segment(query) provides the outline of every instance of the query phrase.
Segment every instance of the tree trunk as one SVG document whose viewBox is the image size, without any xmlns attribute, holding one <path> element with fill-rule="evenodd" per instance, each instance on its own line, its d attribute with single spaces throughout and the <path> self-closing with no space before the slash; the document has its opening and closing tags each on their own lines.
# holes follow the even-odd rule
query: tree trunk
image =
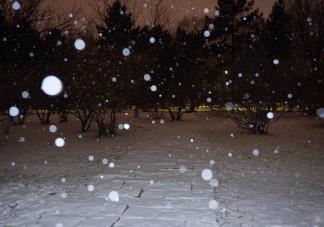
<svg viewBox="0 0 324 227">
<path fill-rule="evenodd" d="M 114 109 L 112 109 L 110 117 L 110 123 L 108 127 L 109 134 L 113 137 L 114 136 L 117 134 L 116 131 L 116 123 L 117 119 L 116 117 L 116 113 Z"/>
<path fill-rule="evenodd" d="M 36 110 L 36 112 L 41 124 L 44 125 L 49 124 L 50 122 L 50 117 L 52 113 L 52 111 L 50 110 L 44 110 L 46 111 L 42 110 Z"/>
<path fill-rule="evenodd" d="M 84 119 L 80 119 L 81 123 L 81 133 L 85 133 L 88 132 L 89 128 L 90 129 L 92 123 L 93 117 L 91 117 Z"/>
<path fill-rule="evenodd" d="M 169 113 L 171 121 L 179 121 L 181 120 L 184 113 L 182 108 L 181 107 L 177 107 L 177 110 L 173 110 L 172 108 L 168 108 Z"/>
<path fill-rule="evenodd" d="M 66 111 L 62 111 L 60 112 L 59 113 L 59 118 L 60 122 L 67 122 L 68 121 L 68 117 L 69 113 Z"/>
<path fill-rule="evenodd" d="M 107 137 L 109 134 L 106 124 L 104 120 L 104 115 L 103 117 L 101 113 L 97 113 L 96 116 L 97 131 L 97 135 L 99 138 L 103 137 Z"/>
<path fill-rule="evenodd" d="M 171 108 L 168 108 L 169 113 L 171 121 L 175 121 L 176 118 L 175 117 L 174 113 Z"/>
<path fill-rule="evenodd" d="M 134 109 L 134 118 L 139 119 L 139 107 L 136 105 Z"/>
</svg>

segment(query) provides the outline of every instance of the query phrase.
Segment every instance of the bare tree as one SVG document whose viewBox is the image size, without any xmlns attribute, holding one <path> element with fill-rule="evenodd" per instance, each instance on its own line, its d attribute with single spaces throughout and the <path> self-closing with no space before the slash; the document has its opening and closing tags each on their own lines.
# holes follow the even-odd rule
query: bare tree
<svg viewBox="0 0 324 227">
<path fill-rule="evenodd" d="M 202 17 L 198 17 L 195 16 L 191 17 L 184 17 L 179 23 L 179 27 L 184 30 L 192 32 L 200 32 L 204 26 L 205 22 L 205 19 Z"/>
<path fill-rule="evenodd" d="M 170 0 L 153 0 L 148 3 L 146 7 L 148 8 L 148 13 L 137 12 L 137 16 L 138 15 L 142 16 L 139 18 L 138 16 L 138 21 L 144 22 L 145 24 L 150 26 L 153 27 L 161 26 L 165 29 L 168 30 L 172 28 L 173 24 L 173 18 L 170 6 Z"/>
<path fill-rule="evenodd" d="M 241 103 L 240 107 L 235 109 L 229 113 L 229 118 L 233 120 L 239 128 L 250 131 L 253 134 L 267 134 L 270 126 L 273 123 L 279 118 L 279 115 L 275 115 L 271 112 L 273 104 L 269 101 L 261 102 L 247 102 Z M 269 117 L 269 113 L 271 114 Z"/>
</svg>

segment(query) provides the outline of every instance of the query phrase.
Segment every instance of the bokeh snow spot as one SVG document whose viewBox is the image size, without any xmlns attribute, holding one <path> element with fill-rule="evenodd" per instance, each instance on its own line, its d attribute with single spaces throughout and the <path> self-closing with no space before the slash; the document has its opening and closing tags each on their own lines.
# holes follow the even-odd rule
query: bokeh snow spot
<svg viewBox="0 0 324 227">
<path fill-rule="evenodd" d="M 280 63 L 279 59 L 274 59 L 273 62 L 274 65 L 279 65 Z"/>
<path fill-rule="evenodd" d="M 21 6 L 21 5 L 18 1 L 14 1 L 12 4 L 12 9 L 16 11 L 20 10 Z"/>
<path fill-rule="evenodd" d="M 316 113 L 319 118 L 324 119 L 324 108 L 319 108 Z"/>
<path fill-rule="evenodd" d="M 65 140 L 62 138 L 57 138 L 55 141 L 55 145 L 60 148 L 63 147 L 64 147 L 65 143 Z"/>
<path fill-rule="evenodd" d="M 26 140 L 26 138 L 24 137 L 20 137 L 18 140 L 19 143 L 24 143 Z"/>
<path fill-rule="evenodd" d="M 201 174 L 202 179 L 206 181 L 210 181 L 213 177 L 213 174 L 211 170 L 209 169 L 204 169 Z"/>
<path fill-rule="evenodd" d="M 210 38 L 210 31 L 206 30 L 205 32 L 204 30 L 204 37 L 208 38 L 209 36 Z"/>
<path fill-rule="evenodd" d="M 268 112 L 267 114 L 267 118 L 271 120 L 274 118 L 274 113 L 272 112 Z"/>
<path fill-rule="evenodd" d="M 219 206 L 217 201 L 215 200 L 211 200 L 209 203 L 209 208 L 213 210 L 216 210 L 218 207 Z"/>
<path fill-rule="evenodd" d="M 22 98 L 26 99 L 30 97 L 28 96 L 30 96 L 28 91 L 23 91 L 21 95 L 22 97 Z"/>
<path fill-rule="evenodd" d="M 219 186 L 219 181 L 218 180 L 214 178 L 215 179 L 211 179 L 209 183 L 211 187 L 215 188 Z"/>
<path fill-rule="evenodd" d="M 155 38 L 154 37 L 150 37 L 149 40 L 150 43 L 153 44 L 156 42 Z"/>
<path fill-rule="evenodd" d="M 145 74 L 144 77 L 145 82 L 146 81 L 150 81 L 151 80 L 151 76 L 149 74 Z"/>
<path fill-rule="evenodd" d="M 123 123 L 123 127 L 125 130 L 129 130 L 130 128 L 130 124 L 126 123 L 124 125 Z"/>
<path fill-rule="evenodd" d="M 186 166 L 182 165 L 180 165 L 179 168 L 179 172 L 182 174 L 184 174 L 187 170 Z"/>
<path fill-rule="evenodd" d="M 259 156 L 260 154 L 260 153 L 259 149 L 254 149 L 253 148 L 252 153 L 254 156 Z"/>
<path fill-rule="evenodd" d="M 49 126 L 49 132 L 52 133 L 56 133 L 57 131 L 57 126 L 53 124 Z"/>
<path fill-rule="evenodd" d="M 88 185 L 88 187 L 87 188 L 89 192 L 95 191 L 94 190 L 94 186 L 92 185 Z"/>
<path fill-rule="evenodd" d="M 156 85 L 152 85 L 150 88 L 152 92 L 156 92 L 157 90 L 157 86 Z"/>
<path fill-rule="evenodd" d="M 19 115 L 19 109 L 15 106 L 13 106 L 9 108 L 9 114 L 11 117 L 15 117 Z"/>
<path fill-rule="evenodd" d="M 111 191 L 109 194 L 109 199 L 113 202 L 118 202 L 119 200 L 119 193 L 116 191 Z"/>
<path fill-rule="evenodd" d="M 68 194 L 66 192 L 62 192 L 64 193 L 61 193 L 61 197 L 64 199 L 68 197 Z"/>
<path fill-rule="evenodd" d="M 86 45 L 86 43 L 81 39 L 76 39 L 74 43 L 74 47 L 78 50 L 80 51 L 85 49 Z"/>
<path fill-rule="evenodd" d="M 94 156 L 93 155 L 89 155 L 88 158 L 88 159 L 90 162 L 94 161 Z"/>
<path fill-rule="evenodd" d="M 105 165 L 107 165 L 109 162 L 107 158 L 103 158 L 102 160 L 102 164 Z"/>
<path fill-rule="evenodd" d="M 63 89 L 63 84 L 61 80 L 57 77 L 52 75 L 49 75 L 44 78 L 42 82 L 41 88 L 45 94 L 49 95 L 50 96 L 55 96 L 61 93 Z"/>
<path fill-rule="evenodd" d="M 128 57 L 130 54 L 130 49 L 126 48 L 125 47 L 122 51 L 122 54 L 126 57 Z"/>
</svg>

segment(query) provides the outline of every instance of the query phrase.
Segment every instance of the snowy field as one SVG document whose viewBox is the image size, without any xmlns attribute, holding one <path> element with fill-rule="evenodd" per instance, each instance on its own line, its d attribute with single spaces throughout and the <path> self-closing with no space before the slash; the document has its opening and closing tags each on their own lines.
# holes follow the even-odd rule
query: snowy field
<svg viewBox="0 0 324 227">
<path fill-rule="evenodd" d="M 270 134 L 266 136 L 255 136 L 240 132 L 232 122 L 221 117 L 209 117 L 205 114 L 186 114 L 182 122 L 172 123 L 166 120 L 162 125 L 158 120 L 155 125 L 148 119 L 135 120 L 130 116 L 118 116 L 121 122 L 130 124 L 130 129 L 121 131 L 117 138 L 96 140 L 95 131 L 79 136 L 79 123 L 71 117 L 70 123 L 58 123 L 58 132 L 50 133 L 47 126 L 40 125 L 36 118 L 31 117 L 27 119 L 26 126 L 15 126 L 7 142 L 1 133 L 0 152 L 0 226 L 89 227 L 172 227 L 253 226 L 257 227 L 324 226 L 324 126 L 323 121 L 294 115 L 284 116 L 270 128 Z M 65 146 L 60 149 L 53 142 L 59 137 L 65 138 Z M 210 176 L 210 169 L 213 174 L 213 180 L 209 182 Z"/>
</svg>

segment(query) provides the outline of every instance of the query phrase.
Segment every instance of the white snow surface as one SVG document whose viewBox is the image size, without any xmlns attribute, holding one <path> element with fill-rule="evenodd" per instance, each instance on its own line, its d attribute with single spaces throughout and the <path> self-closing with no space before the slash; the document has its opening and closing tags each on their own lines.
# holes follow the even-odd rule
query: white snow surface
<svg viewBox="0 0 324 227">
<path fill-rule="evenodd" d="M 132 128 L 128 131 L 121 131 L 117 138 L 95 140 L 95 129 L 79 138 L 77 130 L 79 126 L 77 121 L 71 118 L 69 123 L 57 123 L 59 130 L 64 133 L 65 143 L 64 148 L 57 148 L 53 142 L 55 137 L 33 117 L 27 118 L 26 127 L 15 126 L 7 142 L 0 136 L 0 226 L 53 227 L 57 226 L 72 227 L 113 227 L 156 227 L 267 226 L 271 227 L 306 226 L 324 226 L 324 127 L 320 120 L 303 118 L 298 116 L 283 117 L 270 128 L 270 136 L 255 136 L 240 132 L 232 122 L 219 117 L 211 116 L 206 118 L 205 114 L 185 115 L 182 122 L 166 122 L 162 125 L 153 125 L 149 119 L 134 120 L 131 115 L 120 114 L 119 118 L 120 122 L 129 122 Z M 214 188 L 200 177 L 203 169 L 211 169 L 219 182 L 219 186 Z M 119 202 L 114 202 L 108 198 L 111 191 L 116 191 L 119 195 Z M 115 163 L 115 169 L 101 163 L 104 157 Z M 214 199 L 219 206 L 215 210 L 208 208 Z M 257 158 L 250 151 L 256 147 L 261 151 Z M 18 144 L 17 139 L 22 136 L 27 137 L 26 142 Z M 88 161 L 89 154 L 95 157 L 93 162 Z M 186 172 L 179 171 L 180 166 L 186 166 Z M 89 184 L 94 186 L 94 191 L 88 191 Z M 272 151 L 278 148 L 281 152 L 276 154 Z M 210 167 L 210 160 L 214 160 L 215 164 Z M 228 136 L 235 132 L 235 137 Z"/>
</svg>

